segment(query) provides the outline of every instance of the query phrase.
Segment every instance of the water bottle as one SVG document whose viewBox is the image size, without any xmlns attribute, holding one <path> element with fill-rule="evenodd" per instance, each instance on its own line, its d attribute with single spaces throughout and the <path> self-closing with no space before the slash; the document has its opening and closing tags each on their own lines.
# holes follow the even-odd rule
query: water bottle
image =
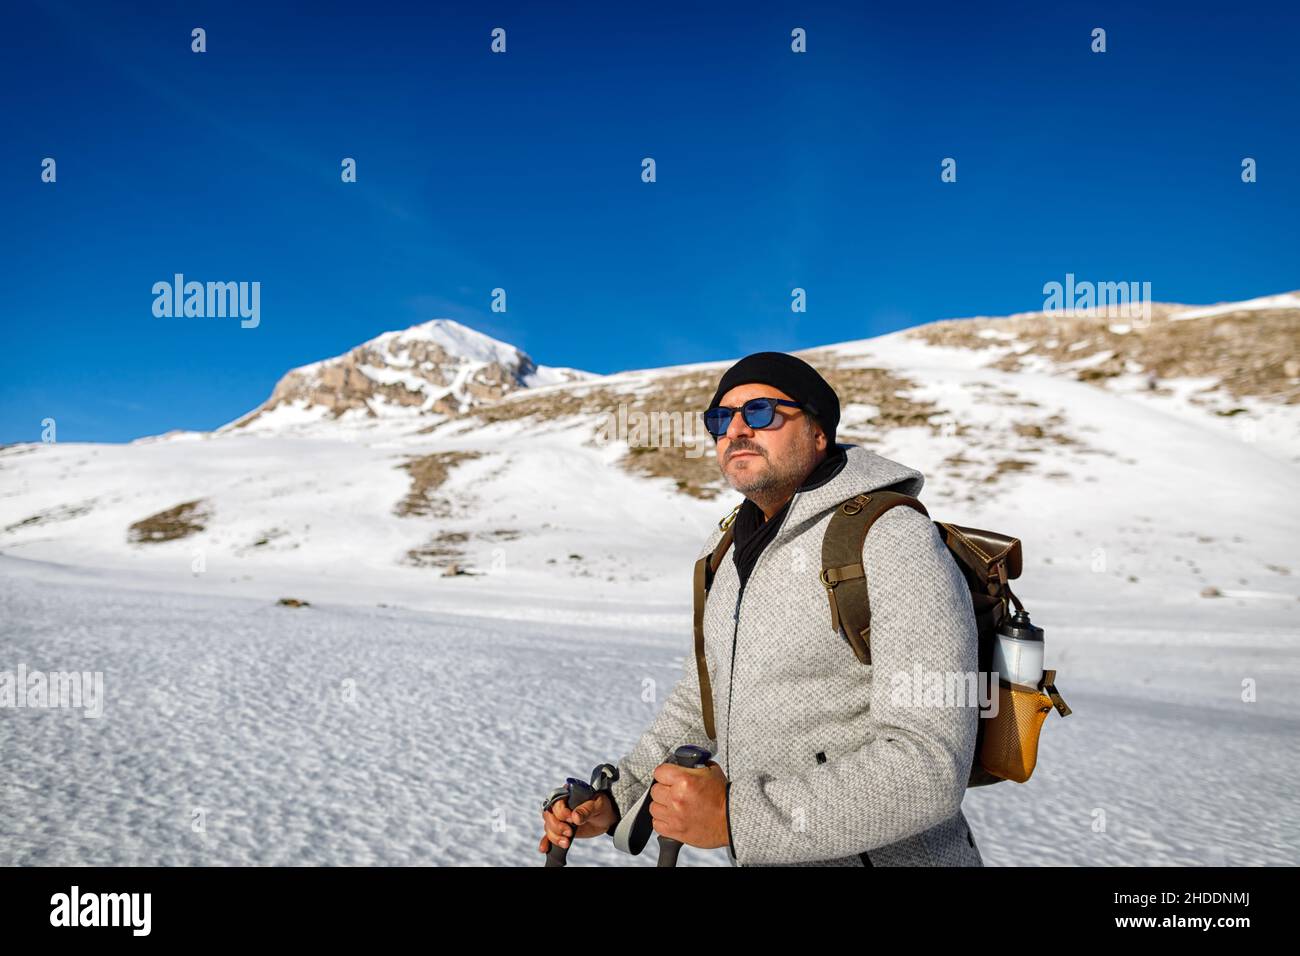
<svg viewBox="0 0 1300 956">
<path fill-rule="evenodd" d="M 1041 681 L 1044 671 L 1044 630 L 1031 623 L 1028 612 L 1019 610 L 1008 619 L 1004 620 L 997 631 L 992 666 L 1002 680 L 1015 684 L 1036 688 Z"/>
</svg>

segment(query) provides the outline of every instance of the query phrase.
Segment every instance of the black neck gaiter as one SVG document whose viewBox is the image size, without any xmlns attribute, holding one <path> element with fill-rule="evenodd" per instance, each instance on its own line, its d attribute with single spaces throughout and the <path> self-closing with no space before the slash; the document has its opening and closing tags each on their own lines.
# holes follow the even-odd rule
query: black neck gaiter
<svg viewBox="0 0 1300 956">
<path fill-rule="evenodd" d="M 760 554 L 775 535 L 783 521 L 793 499 L 793 495 L 770 519 L 764 520 L 763 511 L 751 499 L 746 499 L 742 504 L 734 522 L 733 557 L 742 589 Z M 843 448 L 837 445 L 809 474 L 797 491 L 809 490 L 819 486 L 834 477 L 848 461 Z"/>
</svg>

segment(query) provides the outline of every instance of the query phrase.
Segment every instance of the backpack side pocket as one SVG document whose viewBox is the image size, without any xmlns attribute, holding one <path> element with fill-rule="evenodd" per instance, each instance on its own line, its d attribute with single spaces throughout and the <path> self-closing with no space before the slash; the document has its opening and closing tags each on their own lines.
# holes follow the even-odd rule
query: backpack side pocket
<svg viewBox="0 0 1300 956">
<path fill-rule="evenodd" d="M 1022 783 L 1028 780 L 1036 765 L 1039 737 L 1044 720 L 1053 707 L 1053 700 L 1039 688 L 1009 682 L 999 677 L 999 705 L 996 717 L 983 718 L 986 722 L 979 758 L 980 764 L 989 772 L 1004 779 Z"/>
</svg>

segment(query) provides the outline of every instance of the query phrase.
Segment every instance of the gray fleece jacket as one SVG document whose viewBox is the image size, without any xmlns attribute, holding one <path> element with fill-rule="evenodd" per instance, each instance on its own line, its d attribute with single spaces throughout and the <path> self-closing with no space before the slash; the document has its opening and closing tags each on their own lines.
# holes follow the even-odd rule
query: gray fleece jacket
<svg viewBox="0 0 1300 956">
<path fill-rule="evenodd" d="M 829 604 L 818 576 L 823 535 L 836 506 L 854 495 L 900 483 L 898 490 L 918 497 L 925 477 L 918 471 L 858 446 L 841 443 L 848 460 L 836 476 L 821 486 L 796 492 L 777 532 L 758 558 L 743 591 L 731 555 L 719 565 L 706 605 L 704 629 L 718 740 L 709 739 L 704 731 L 694 655 L 688 645 L 683 672 L 649 729 L 622 760 L 610 793 L 621 812 L 636 812 L 653 782 L 653 770 L 683 743 L 707 747 L 726 773 L 730 860 L 735 865 L 889 866 L 894 865 L 984 865 L 961 807 L 973 755 L 979 716 L 976 707 L 938 703 L 899 690 L 923 674 L 971 673 L 977 669 L 977 634 L 970 592 L 931 519 L 907 507 L 894 508 L 880 518 L 867 536 L 863 552 L 872 612 L 872 665 L 859 664 L 841 632 L 831 631 Z M 724 533 L 715 525 L 699 554 L 710 554 Z"/>
</svg>

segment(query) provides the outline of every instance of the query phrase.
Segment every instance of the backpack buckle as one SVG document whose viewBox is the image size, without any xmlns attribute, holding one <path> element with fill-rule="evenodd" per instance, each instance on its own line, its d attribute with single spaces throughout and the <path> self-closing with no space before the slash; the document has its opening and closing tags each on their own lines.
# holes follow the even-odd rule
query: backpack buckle
<svg viewBox="0 0 1300 956">
<path fill-rule="evenodd" d="M 998 582 L 1004 586 L 1008 583 L 1008 575 L 1005 556 L 998 559 L 990 569 L 990 572 L 996 577 Z"/>
<path fill-rule="evenodd" d="M 735 506 L 731 512 L 720 520 L 718 525 L 721 530 L 726 531 L 735 520 L 743 503 Z"/>
<path fill-rule="evenodd" d="M 847 515 L 853 515 L 859 513 L 870 500 L 870 496 L 865 494 L 859 494 L 851 501 L 844 504 L 842 508 L 843 513 Z"/>
<path fill-rule="evenodd" d="M 819 576 L 821 581 L 827 590 L 831 590 L 839 583 L 852 578 L 865 577 L 865 572 L 861 563 L 856 563 L 851 565 L 823 568 Z"/>
</svg>

